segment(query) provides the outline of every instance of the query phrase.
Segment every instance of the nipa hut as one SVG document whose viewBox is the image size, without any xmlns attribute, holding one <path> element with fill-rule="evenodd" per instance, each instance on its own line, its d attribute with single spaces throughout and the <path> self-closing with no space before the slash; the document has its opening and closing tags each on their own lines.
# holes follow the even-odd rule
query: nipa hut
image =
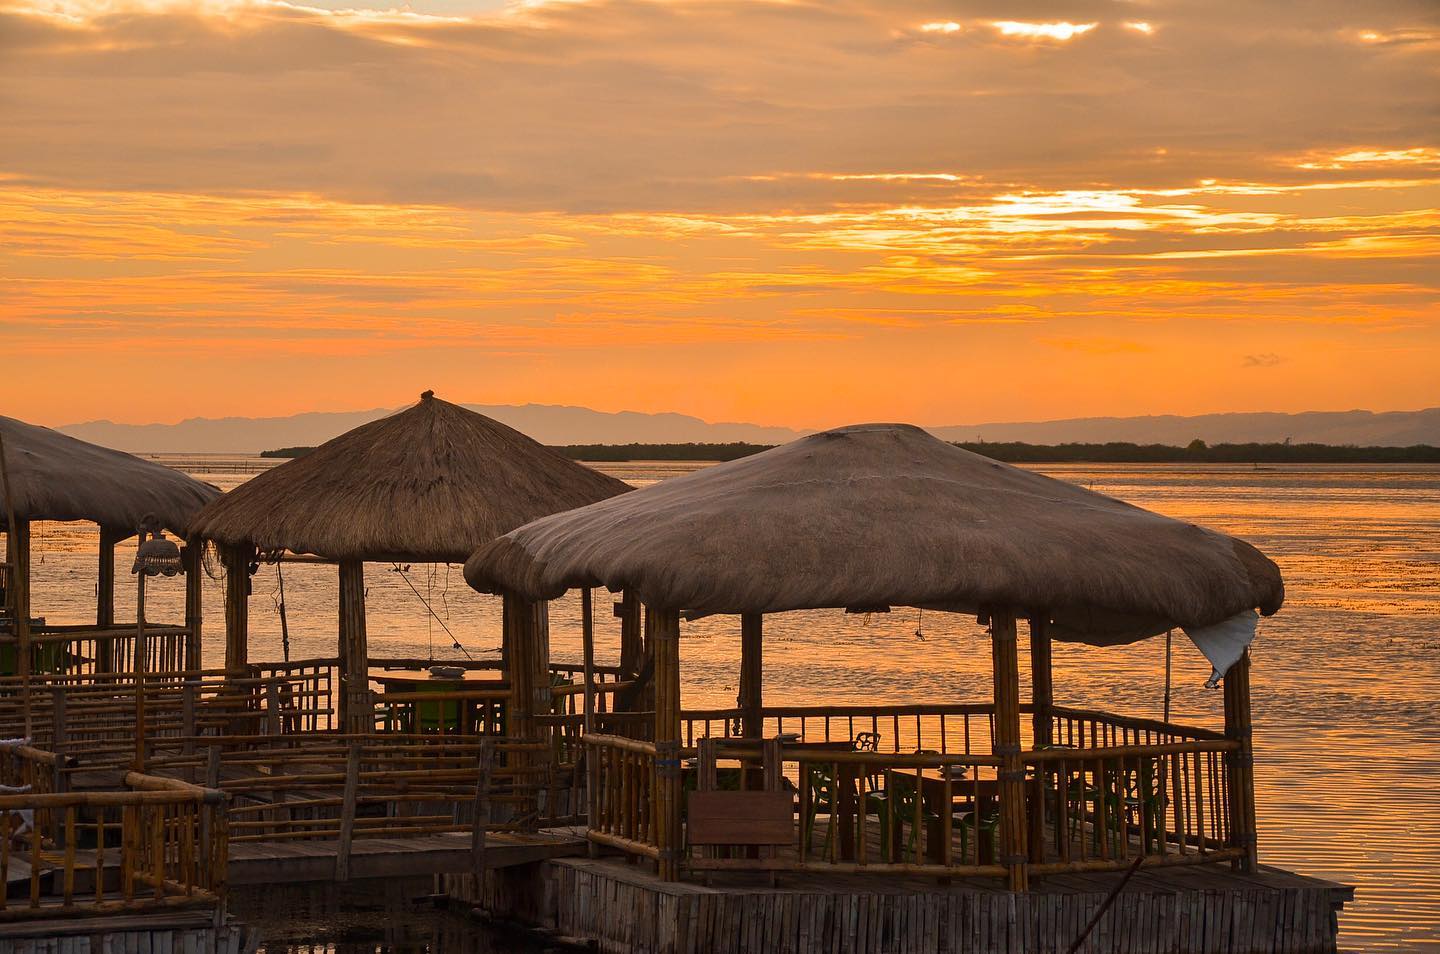
<svg viewBox="0 0 1440 954">
<path fill-rule="evenodd" d="M 12 656 L 23 675 L 40 663 L 50 669 L 91 666 L 100 671 L 126 670 L 130 663 L 111 652 L 118 633 L 128 640 L 136 631 L 133 623 L 117 630 L 114 617 L 115 546 L 141 530 L 166 529 L 187 538 L 193 517 L 201 507 L 220 496 L 220 490 L 164 465 L 76 439 L 51 429 L 0 416 L 0 518 L 6 531 L 6 559 L 0 581 L 5 593 L 4 616 L 0 620 L 0 642 L 19 646 L 2 654 Z M 37 521 L 89 521 L 100 529 L 96 626 L 41 626 L 31 615 L 31 524 Z M 173 664 L 198 666 L 201 622 L 199 574 L 188 576 L 186 625 L 154 628 L 153 634 L 174 642 Z M 185 558 L 192 568 L 197 564 L 198 549 L 186 547 Z"/>
<path fill-rule="evenodd" d="M 632 590 L 644 604 L 655 653 L 656 744 L 674 743 L 680 732 L 677 634 L 681 615 L 741 615 L 740 710 L 747 736 L 758 736 L 766 720 L 759 689 L 762 614 L 825 607 L 867 612 L 905 606 L 973 613 L 989 624 L 994 644 L 994 751 L 1008 760 L 1000 775 L 1006 817 L 1002 857 L 1013 886 L 1025 884 L 1021 733 L 1015 619 L 1031 620 L 1035 750 L 1053 741 L 1050 639 L 1115 645 L 1183 627 L 1221 672 L 1241 670 L 1227 685 L 1227 721 L 1248 748 L 1248 660 L 1243 658 L 1259 613 L 1274 614 L 1284 600 L 1282 577 L 1273 562 L 1242 540 L 1156 514 L 1075 485 L 966 452 L 909 425 L 876 424 L 840 428 L 521 527 L 482 547 L 466 562 L 466 578 L 474 588 L 548 600 L 575 586 Z M 1247 818 L 1248 762 L 1237 758 L 1228 777 L 1241 780 L 1227 836 L 1252 861 L 1253 800 Z M 678 817 L 660 817 L 659 858 L 678 850 Z"/>
<path fill-rule="evenodd" d="M 340 565 L 340 664 L 342 722 L 351 730 L 362 731 L 369 716 L 363 566 L 364 561 L 462 562 L 479 544 L 537 518 L 599 501 L 631 489 L 627 484 L 574 462 L 500 422 L 436 398 L 428 390 L 414 407 L 354 429 L 239 486 L 198 514 L 193 532 L 220 545 L 227 569 L 227 668 L 244 667 L 247 654 L 247 569 L 261 555 L 305 554 Z"/>
</svg>

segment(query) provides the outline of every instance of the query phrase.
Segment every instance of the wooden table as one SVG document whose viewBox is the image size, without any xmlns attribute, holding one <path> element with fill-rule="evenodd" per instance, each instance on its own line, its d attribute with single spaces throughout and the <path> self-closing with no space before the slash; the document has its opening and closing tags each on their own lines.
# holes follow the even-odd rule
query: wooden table
<svg viewBox="0 0 1440 954">
<path fill-rule="evenodd" d="M 999 781 L 995 778 L 951 778 L 948 788 L 940 769 L 922 769 L 919 788 L 922 817 L 940 819 L 953 814 L 959 803 L 975 813 L 978 859 L 981 864 L 993 863 L 994 846 L 983 838 L 978 821 L 997 809 L 1000 791 Z M 838 776 L 840 853 L 843 860 L 855 860 L 855 821 L 860 805 L 861 779 L 889 773 L 890 777 L 902 776 L 914 783 L 915 769 L 897 769 L 885 762 L 865 763 L 840 763 Z M 940 822 L 926 825 L 925 853 L 928 863 L 944 864 L 946 853 L 947 826 Z M 891 857 L 898 859 L 904 846 L 903 825 L 914 825 L 913 817 L 898 818 L 899 823 L 891 826 Z M 894 782 L 887 782 L 887 790 Z"/>
<path fill-rule="evenodd" d="M 508 680 L 495 678 L 492 670 L 467 670 L 458 677 L 437 677 L 423 671 L 372 669 L 368 673 L 370 680 L 380 685 L 384 693 L 455 693 L 480 690 L 507 691 L 510 687 Z M 411 724 L 404 729 L 413 732 L 418 727 L 420 731 L 453 732 L 463 731 L 463 725 L 476 725 L 481 705 L 489 706 L 484 700 L 441 700 L 426 702 L 416 700 L 404 704 L 409 708 Z M 465 718 L 462 720 L 462 704 Z"/>
</svg>

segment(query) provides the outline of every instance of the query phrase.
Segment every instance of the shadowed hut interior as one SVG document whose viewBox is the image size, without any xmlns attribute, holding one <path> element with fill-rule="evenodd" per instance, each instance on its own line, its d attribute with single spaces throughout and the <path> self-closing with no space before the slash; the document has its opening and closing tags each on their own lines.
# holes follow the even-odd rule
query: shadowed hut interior
<svg viewBox="0 0 1440 954">
<path fill-rule="evenodd" d="M 350 731 L 373 731 L 369 692 L 364 562 L 462 562 L 478 544 L 539 517 L 596 502 L 630 490 L 627 484 L 574 462 L 497 421 L 434 397 L 428 390 L 414 407 L 354 429 L 247 482 L 206 508 L 196 519 L 195 532 L 218 545 L 226 568 L 226 668 L 239 671 L 246 663 L 249 575 L 261 559 L 308 559 L 338 563 L 340 591 L 339 638 L 341 723 Z M 508 672 L 521 719 L 534 709 L 538 692 L 547 691 L 545 605 L 506 598 L 504 642 Z"/>
<path fill-rule="evenodd" d="M 57 431 L 0 416 L 0 516 L 6 535 L 6 556 L 0 580 L 5 595 L 0 613 L 0 668 L 28 679 L 30 672 L 126 672 L 136 665 L 134 622 L 117 628 L 115 616 L 115 546 L 146 527 L 152 532 L 163 528 L 189 539 L 192 517 L 206 504 L 220 496 L 219 489 L 160 464 L 73 438 Z M 98 525 L 100 541 L 97 569 L 97 605 L 95 625 L 48 625 L 31 614 L 31 525 L 38 521 L 86 521 Z M 200 574 L 188 574 L 184 626 L 151 626 L 151 637 L 160 639 L 153 648 L 171 668 L 199 668 L 201 637 Z M 198 564 L 199 547 L 187 546 L 182 552 L 188 568 Z"/>
<path fill-rule="evenodd" d="M 1158 515 L 1080 487 L 965 452 L 911 426 L 879 424 L 840 428 L 521 527 L 479 549 L 466 564 L 466 579 L 476 589 L 547 601 L 575 587 L 623 590 L 642 600 L 654 656 L 655 716 L 650 739 L 590 735 L 592 841 L 656 859 L 662 877 L 677 878 L 680 869 L 812 867 L 808 828 L 828 812 L 827 861 L 842 868 L 854 826 L 875 815 L 887 839 L 907 824 L 926 831 L 934 850 L 923 863 L 888 845 L 876 870 L 1003 874 L 1012 888 L 1024 888 L 1030 874 L 1124 866 L 1137 850 L 1152 864 L 1227 860 L 1252 869 L 1255 862 L 1247 651 L 1258 615 L 1278 611 L 1285 595 L 1278 567 L 1245 541 Z M 785 717 L 759 698 L 763 614 L 824 607 L 875 613 L 898 605 L 972 614 L 988 629 L 993 648 L 993 699 L 985 706 L 956 707 L 949 715 L 967 719 L 964 755 L 946 752 L 945 707 L 935 750 L 920 739 L 921 707 L 914 707 L 916 752 L 900 753 L 897 712 L 893 756 L 872 755 L 875 739 L 853 738 L 857 753 L 816 753 L 803 738 L 761 738 L 765 726 L 783 727 Z M 1050 668 L 1051 639 L 1105 645 L 1131 642 L 1181 627 L 1225 677 L 1225 734 L 1055 706 Z M 777 784 L 779 763 L 793 761 L 802 821 L 797 860 L 708 857 L 695 836 L 696 816 L 683 805 L 679 751 L 710 730 L 718 715 L 729 755 L 743 741 Z M 678 696 L 680 619 L 715 613 L 741 616 L 740 703 L 733 713 L 684 713 Z M 652 760 L 656 774 L 643 817 L 607 815 L 609 769 L 633 757 Z M 1034 697 L 1028 707 L 1020 701 L 1015 623 L 1029 620 Z M 990 719 L 988 751 L 970 751 L 970 715 Z M 699 788 L 715 783 L 717 749 L 700 745 Z M 900 777 L 909 778 L 914 820 L 893 816 Z M 970 831 L 974 862 L 954 859 L 951 833 Z M 987 860 L 978 845 L 987 826 L 999 841 Z M 1023 747 L 1022 711 L 1033 715 L 1029 748 Z M 964 814 L 951 808 L 962 790 L 973 791 Z M 832 712 L 816 706 L 829 744 Z M 942 790 L 924 805 L 914 792 Z M 1045 855 L 1048 837 L 1059 857 Z"/>
</svg>

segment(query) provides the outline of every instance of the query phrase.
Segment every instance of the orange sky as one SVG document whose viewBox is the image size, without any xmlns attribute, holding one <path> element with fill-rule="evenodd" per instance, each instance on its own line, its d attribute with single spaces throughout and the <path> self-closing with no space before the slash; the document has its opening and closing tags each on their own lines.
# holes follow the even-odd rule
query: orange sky
<svg viewBox="0 0 1440 954">
<path fill-rule="evenodd" d="M 578 0 L 513 4 L 436 0 L 401 11 L 333 10 L 269 0 L 0 0 L 0 348 L 8 358 L 0 412 L 54 425 L 95 418 L 140 422 L 401 405 L 427 386 L 463 402 L 568 403 L 812 427 L 879 418 L 938 424 L 1110 414 L 1412 407 L 1439 405 L 1440 11 L 1433 3 L 1048 2 L 1019 7 L 1003 3 L 708 0 Z"/>
</svg>

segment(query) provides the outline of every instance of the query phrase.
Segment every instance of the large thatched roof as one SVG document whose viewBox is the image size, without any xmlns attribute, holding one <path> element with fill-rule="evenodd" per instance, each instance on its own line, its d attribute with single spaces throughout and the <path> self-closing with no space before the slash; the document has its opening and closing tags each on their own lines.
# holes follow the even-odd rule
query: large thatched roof
<svg viewBox="0 0 1440 954">
<path fill-rule="evenodd" d="M 575 462 L 497 421 L 426 394 L 417 405 L 391 416 L 362 425 L 239 486 L 197 516 L 195 532 L 222 543 L 254 544 L 264 551 L 288 550 L 336 559 L 441 561 L 462 562 L 477 545 L 541 516 L 589 504 L 631 489 L 625 483 Z"/>
<path fill-rule="evenodd" d="M 17 520 L 81 520 L 94 522 L 112 530 L 134 532 L 147 516 L 153 516 L 166 528 L 183 535 L 192 516 L 206 503 L 220 496 L 219 489 L 160 464 L 73 438 L 60 432 L 7 417 L 0 417 L 0 427 Z M 8 519 L 0 500 L 0 526 Z"/>
<path fill-rule="evenodd" d="M 908 425 L 877 424 L 841 428 L 803 438 L 765 453 L 675 478 L 615 499 L 536 521 L 480 548 L 466 564 L 466 579 L 479 590 L 508 589 L 535 599 L 555 597 L 571 586 L 631 587 L 648 604 L 697 613 L 773 612 L 807 608 L 905 605 L 963 610 L 987 608 L 1051 617 L 1061 638 L 1122 642 L 1176 626 L 1205 626 L 1255 608 L 1272 614 L 1284 599 L 1278 567 L 1244 541 L 1155 514 L 1080 487 L 969 453 Z"/>
</svg>

